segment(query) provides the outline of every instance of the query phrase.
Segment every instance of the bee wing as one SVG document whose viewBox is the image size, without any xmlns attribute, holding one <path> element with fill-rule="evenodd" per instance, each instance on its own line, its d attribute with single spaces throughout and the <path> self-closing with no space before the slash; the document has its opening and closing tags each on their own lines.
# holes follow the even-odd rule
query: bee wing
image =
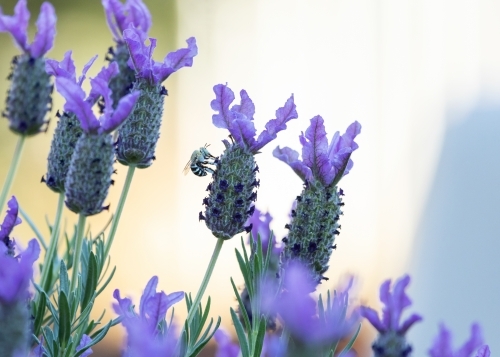
<svg viewBox="0 0 500 357">
<path fill-rule="evenodd" d="M 187 175 L 189 173 L 191 164 L 192 164 L 192 159 L 190 159 L 185 166 L 182 172 L 183 172 L 184 175 Z"/>
</svg>

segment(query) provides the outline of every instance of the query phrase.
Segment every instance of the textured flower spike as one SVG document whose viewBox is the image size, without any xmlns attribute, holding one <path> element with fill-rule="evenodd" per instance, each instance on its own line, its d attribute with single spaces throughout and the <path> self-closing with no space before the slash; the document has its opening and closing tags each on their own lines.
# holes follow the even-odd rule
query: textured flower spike
<svg viewBox="0 0 500 357">
<path fill-rule="evenodd" d="M 71 159 L 73 153 L 77 142 L 83 132 L 75 113 L 65 111 L 62 115 L 57 113 L 59 119 L 54 133 L 48 158 L 48 167 L 46 177 L 41 180 L 45 182 L 50 189 L 56 192 L 64 192 L 65 188 L 65 183 Z M 51 59 L 46 59 L 46 69 L 47 73 L 58 78 L 66 78 L 81 86 L 85 78 L 88 71 L 98 56 L 95 56 L 83 67 L 82 74 L 77 81 L 76 74 L 76 70 L 72 57 L 71 59 L 72 51 L 67 51 L 62 61 L 58 61 Z"/>
<path fill-rule="evenodd" d="M 28 248 L 15 258 L 7 254 L 7 248 L 2 244 L 0 244 L 0 339 L 1 352 L 3 356 L 14 356 L 14 352 L 18 352 L 20 356 L 27 356 L 27 347 L 29 346 L 30 328 L 31 321 L 27 304 L 29 293 L 28 289 L 30 281 L 33 277 L 33 263 L 38 259 L 40 252 L 40 248 L 37 241 L 34 239 L 28 243 Z"/>
<path fill-rule="evenodd" d="M 299 153 L 287 147 L 282 148 L 278 147 L 272 152 L 274 156 L 289 165 L 304 182 L 304 188 L 301 195 L 297 197 L 296 209 L 292 210 L 292 221 L 284 227 L 289 229 L 289 236 L 284 238 L 285 248 L 282 257 L 282 268 L 284 272 L 289 262 L 297 259 L 309 267 L 312 281 L 319 285 L 322 279 L 327 279 L 323 275 L 327 270 L 329 261 L 332 251 L 336 249 L 335 238 L 340 232 L 339 218 L 342 213 L 341 208 L 344 204 L 341 198 L 343 191 L 337 188 L 338 181 L 352 168 L 351 153 L 359 147 L 353 140 L 360 133 L 361 127 L 358 122 L 352 123 L 341 137 L 337 131 L 329 145 L 327 138 L 323 120 L 319 115 L 311 119 L 309 128 L 299 138 L 302 145 L 302 160 L 299 160 Z"/>
<path fill-rule="evenodd" d="M 127 0 L 124 4 L 117 0 L 102 0 L 102 4 L 104 8 L 107 22 L 116 43 L 116 47 L 109 47 L 107 60 L 118 63 L 119 69 L 119 74 L 110 83 L 111 90 L 112 88 L 114 105 L 124 96 L 129 93 L 135 81 L 135 74 L 128 64 L 130 56 L 128 49 L 123 39 L 123 32 L 130 26 L 140 29 L 147 34 L 152 24 L 150 12 L 144 3 L 140 0 Z"/>
<path fill-rule="evenodd" d="M 128 352 L 127 356 L 132 357 L 148 356 L 155 357 L 166 357 L 173 356 L 176 344 L 173 334 L 169 332 L 174 326 L 168 326 L 165 320 L 168 309 L 175 304 L 184 298 L 184 292 L 175 292 L 167 295 L 162 291 L 157 293 L 158 277 L 154 276 L 150 280 L 147 285 L 141 298 L 139 314 L 134 311 L 131 299 L 120 297 L 120 292 L 117 288 L 113 294 L 118 303 L 113 305 L 115 312 L 120 315 L 122 325 L 126 328 L 128 337 Z"/>
<path fill-rule="evenodd" d="M 8 210 L 3 222 L 0 227 L 0 240 L 4 243 L 7 248 L 7 254 L 11 256 L 15 255 L 14 251 L 15 247 L 14 241 L 9 237 L 14 227 L 22 222 L 18 215 L 19 205 L 14 195 L 8 202 Z"/>
<path fill-rule="evenodd" d="M 216 97 L 211 103 L 212 108 L 219 113 L 212 116 L 213 123 L 216 127 L 228 129 L 234 141 L 230 143 L 226 140 L 222 140 L 226 148 L 224 152 L 216 163 L 216 170 L 208 187 L 209 196 L 202 201 L 206 207 L 204 216 L 200 211 L 199 218 L 205 220 L 208 227 L 217 238 L 230 239 L 235 235 L 244 231 L 250 232 L 251 226 L 245 226 L 246 219 L 252 216 L 255 209 L 251 202 L 256 202 L 257 194 L 254 190 L 259 186 L 259 181 L 255 178 L 258 167 L 253 157 L 264 146 L 276 137 L 278 132 L 285 129 L 287 122 L 298 117 L 292 94 L 285 104 L 276 111 L 276 118 L 269 121 L 266 125 L 266 129 L 255 139 L 256 132 L 253 122 L 255 107 L 245 90 L 240 91 L 241 99 L 241 104 L 229 107 L 235 98 L 232 90 L 226 85 L 219 84 L 213 87 Z"/>
<path fill-rule="evenodd" d="M 376 357 L 395 356 L 401 356 L 405 357 L 410 355 L 412 348 L 406 341 L 405 336 L 410 327 L 417 322 L 421 321 L 422 317 L 417 314 L 413 314 L 401 324 L 402 311 L 411 305 L 411 301 L 404 291 L 410 282 L 410 277 L 406 275 L 396 281 L 392 294 L 390 290 L 391 284 L 391 280 L 387 280 L 380 286 L 380 299 L 384 306 L 382 315 L 382 319 L 379 319 L 377 312 L 369 307 L 361 307 L 361 315 L 367 319 L 377 330 L 379 334 L 378 338 L 372 347 Z"/>
<path fill-rule="evenodd" d="M 123 35 L 131 56 L 129 64 L 135 70 L 136 80 L 132 89 L 142 92 L 137 104 L 129 118 L 119 130 L 119 135 L 117 143 L 117 160 L 124 165 L 134 165 L 139 168 L 145 168 L 150 166 L 155 158 L 155 150 L 161 124 L 164 97 L 167 93 L 166 89 L 162 86 L 162 82 L 169 76 L 181 68 L 192 66 L 193 58 L 197 53 L 196 39 L 192 38 L 187 39 L 188 47 L 169 53 L 162 62 L 157 62 L 152 59 L 153 51 L 156 46 L 156 39 L 150 38 L 150 46 L 145 45 L 147 35 L 139 29 L 131 27 L 124 31 Z"/>
<path fill-rule="evenodd" d="M 78 140 L 69 167 L 65 185 L 67 207 L 74 212 L 88 216 L 96 214 L 103 210 L 103 204 L 108 192 L 113 171 L 114 153 L 113 140 L 110 133 L 122 124 L 132 110 L 139 96 L 139 92 L 134 92 L 122 98 L 114 110 L 112 106 L 111 92 L 105 80 L 110 78 L 110 71 L 101 71 L 101 75 L 91 80 L 92 90 L 91 94 L 86 100 L 85 93 L 79 85 L 71 79 L 60 77 L 56 79 L 56 88 L 66 100 L 64 110 L 75 114 L 84 132 Z M 92 107 L 97 96 L 102 96 L 104 100 L 104 112 L 99 119 L 93 114 Z M 110 67 L 117 69 L 117 65 L 113 63 Z"/>
<path fill-rule="evenodd" d="M 490 353 L 489 347 L 484 345 L 481 329 L 478 324 L 473 324 L 471 327 L 471 335 L 468 341 L 463 344 L 461 348 L 457 350 L 453 350 L 452 345 L 452 336 L 450 331 L 441 323 L 439 333 L 435 340 L 432 348 L 428 352 L 430 357 L 489 357 Z M 474 354 L 475 350 L 477 354 Z"/>
<path fill-rule="evenodd" d="M 6 108 L 2 115 L 10 121 L 9 128 L 15 133 L 26 136 L 33 135 L 43 130 L 42 126 L 48 123 L 45 119 L 47 113 L 50 109 L 52 87 L 49 76 L 45 70 L 45 61 L 43 57 L 52 47 L 54 42 L 56 17 L 54 7 L 46 1 L 42 4 L 40 14 L 37 21 L 37 32 L 32 43 L 28 45 L 27 31 L 30 14 L 27 7 L 27 0 L 19 0 L 15 7 L 13 16 L 4 15 L 0 7 L 0 32 L 9 32 L 12 36 L 16 45 L 23 51 L 22 55 L 15 57 L 12 62 L 12 71 L 9 77 L 11 83 L 6 100 Z"/>
</svg>

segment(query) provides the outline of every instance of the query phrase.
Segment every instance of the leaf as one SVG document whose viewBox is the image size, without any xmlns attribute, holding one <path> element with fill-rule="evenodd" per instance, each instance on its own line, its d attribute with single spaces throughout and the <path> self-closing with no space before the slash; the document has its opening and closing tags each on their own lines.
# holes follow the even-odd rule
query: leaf
<svg viewBox="0 0 500 357">
<path fill-rule="evenodd" d="M 236 331 L 241 349 L 242 357 L 250 357 L 250 350 L 247 338 L 245 334 L 245 332 L 241 323 L 239 320 L 237 315 L 233 308 L 231 308 L 230 311 L 234 326 L 235 326 Z"/>
<path fill-rule="evenodd" d="M 34 223 L 24 210 L 20 206 L 19 208 L 19 212 L 22 217 L 35 234 L 40 243 L 46 252 L 48 248 L 44 238 Z M 52 230 L 50 224 L 49 227 L 50 231 Z"/>
<path fill-rule="evenodd" d="M 108 278 L 105 282 L 99 289 L 96 293 L 96 296 L 100 295 L 105 288 L 107 287 L 114 275 L 116 270 L 116 266 L 115 266 L 110 274 Z"/>
<path fill-rule="evenodd" d="M 244 279 L 245 285 L 246 286 L 250 296 L 253 296 L 253 287 L 250 283 L 250 273 L 247 267 L 248 260 L 246 264 L 238 250 L 235 249 L 237 260 L 242 274 Z"/>
<path fill-rule="evenodd" d="M 240 312 L 243 318 L 244 324 L 245 322 L 245 328 L 248 332 L 249 331 L 251 330 L 251 326 L 249 317 L 243 302 L 241 296 L 238 291 L 232 278 L 230 278 L 231 283 L 238 302 L 240 308 Z"/>
<path fill-rule="evenodd" d="M 63 260 L 60 263 L 60 278 L 59 276 L 60 284 L 60 292 L 64 292 L 66 296 L 69 294 L 70 284 L 66 266 Z"/>
<path fill-rule="evenodd" d="M 59 295 L 58 303 L 59 315 L 59 330 L 58 339 L 61 346 L 66 346 L 67 343 L 71 334 L 71 315 L 68 300 L 65 293 L 62 291 Z"/>
<path fill-rule="evenodd" d="M 47 301 L 46 295 L 44 294 L 39 294 L 39 297 L 37 301 L 35 313 L 34 330 L 37 335 L 40 330 L 42 326 L 43 320 L 45 313 L 45 309 Z"/>
<path fill-rule="evenodd" d="M 355 333 L 351 338 L 342 351 L 340 352 L 339 357 L 341 357 L 345 355 L 349 352 L 358 336 L 359 333 L 361 328 L 361 323 L 358 327 L 357 331 Z"/>
<path fill-rule="evenodd" d="M 254 346 L 254 350 L 253 357 L 260 357 L 262 351 L 263 345 L 266 329 L 266 319 L 262 316 L 261 315 L 257 335 Z"/>
<path fill-rule="evenodd" d="M 81 304 L 81 310 L 82 312 L 91 300 L 92 302 L 92 297 L 93 297 L 96 289 L 98 277 L 97 266 L 97 262 L 94 254 L 91 251 L 89 258 L 87 274 L 86 273 L 87 278 L 85 284 L 83 296 Z"/>
<path fill-rule="evenodd" d="M 213 320 L 212 319 L 208 327 L 199 342 L 195 345 L 195 347 L 193 351 L 189 356 L 190 357 L 194 357 L 198 355 L 205 346 L 210 340 L 218 329 L 222 320 L 219 316 L 216 325 L 210 334 L 207 337 L 207 333 L 209 332 Z"/>
</svg>

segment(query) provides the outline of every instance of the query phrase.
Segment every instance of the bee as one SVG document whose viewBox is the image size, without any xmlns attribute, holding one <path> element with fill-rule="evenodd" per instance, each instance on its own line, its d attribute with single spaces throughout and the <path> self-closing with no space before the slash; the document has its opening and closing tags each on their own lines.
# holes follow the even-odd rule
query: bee
<svg viewBox="0 0 500 357">
<path fill-rule="evenodd" d="M 197 150 L 193 151 L 190 159 L 187 163 L 183 170 L 184 175 L 188 174 L 190 168 L 195 175 L 200 176 L 206 176 L 208 173 L 213 174 L 215 171 L 211 168 L 204 165 L 215 165 L 217 157 L 211 155 L 207 148 L 209 145 L 205 144 L 205 146 L 201 147 Z"/>
</svg>

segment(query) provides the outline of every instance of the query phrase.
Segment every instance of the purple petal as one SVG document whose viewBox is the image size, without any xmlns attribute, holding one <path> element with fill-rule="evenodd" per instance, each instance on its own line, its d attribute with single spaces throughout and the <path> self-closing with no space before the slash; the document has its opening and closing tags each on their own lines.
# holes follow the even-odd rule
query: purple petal
<svg viewBox="0 0 500 357">
<path fill-rule="evenodd" d="M 244 118 L 238 119 L 233 120 L 230 128 L 230 132 L 236 142 L 243 147 L 252 148 L 256 143 L 254 138 L 256 131 L 255 127 L 253 122 Z M 233 113 L 233 115 L 242 115 L 237 113 Z"/>
<path fill-rule="evenodd" d="M 121 98 L 116 108 L 110 114 L 106 113 L 103 117 L 101 128 L 99 132 L 109 133 L 116 129 L 125 121 L 132 111 L 137 101 L 140 96 L 140 91 L 135 91 Z"/>
<path fill-rule="evenodd" d="M 136 316 L 134 312 L 133 313 L 133 308 L 131 299 L 127 298 L 121 298 L 119 289 L 115 289 L 113 296 L 117 301 L 119 303 L 115 303 L 112 305 L 114 310 L 120 317 L 125 318 L 132 318 Z"/>
<path fill-rule="evenodd" d="M 332 139 L 332 140 L 328 149 L 328 156 L 330 161 L 334 167 L 337 173 L 341 170 L 346 166 L 345 171 L 341 174 L 344 176 L 348 174 L 353 165 L 352 160 L 350 160 L 350 154 L 359 147 L 354 141 L 355 137 L 360 133 L 361 129 L 361 125 L 356 121 L 348 127 L 345 134 L 340 137 L 337 131 Z M 347 165 L 345 164 L 348 159 Z"/>
<path fill-rule="evenodd" d="M 290 98 L 286 102 L 284 106 L 279 108 L 276 112 L 276 118 L 269 121 L 266 125 L 266 129 L 260 134 L 254 147 L 252 147 L 252 151 L 255 153 L 263 147 L 268 143 L 277 137 L 277 132 L 287 129 L 286 123 L 289 121 L 298 117 L 294 100 L 293 93 Z"/>
<path fill-rule="evenodd" d="M 180 49 L 174 52 L 169 53 L 164 59 L 162 64 L 159 63 L 155 66 L 154 75 L 156 83 L 160 83 L 167 79 L 170 75 L 178 70 L 183 67 L 191 67 L 193 63 L 193 58 L 197 55 L 198 51 L 195 38 L 193 37 L 186 40 L 188 47 Z"/>
<path fill-rule="evenodd" d="M 144 305 L 141 301 L 141 318 L 148 320 L 149 330 L 150 333 L 155 333 L 158 325 L 161 321 L 165 320 L 166 315 L 168 308 L 168 299 L 166 294 L 162 291 L 157 293 L 145 300 Z"/>
<path fill-rule="evenodd" d="M 19 0 L 14 9 L 14 15 L 12 16 L 5 15 L 4 16 L 0 6 L 0 32 L 8 32 L 12 35 L 14 39 L 14 43 L 21 49 L 25 52 L 29 51 L 29 47 L 27 43 L 27 32 L 30 15 L 30 13 L 27 7 L 27 0 Z"/>
<path fill-rule="evenodd" d="M 239 105 L 235 105 L 231 108 L 231 112 L 238 113 L 239 113 L 245 116 L 248 120 L 253 120 L 254 118 L 253 117 L 255 113 L 255 108 L 254 104 L 250 98 L 245 90 L 241 90 L 240 95 L 241 101 Z"/>
<path fill-rule="evenodd" d="M 273 156 L 286 163 L 291 167 L 294 171 L 303 181 L 308 180 L 312 180 L 312 173 L 311 169 L 298 159 L 299 157 L 299 153 L 292 149 L 287 147 L 281 148 L 278 145 L 273 152 Z"/>
<path fill-rule="evenodd" d="M 129 65 L 134 68 L 139 77 L 153 81 L 153 77 L 152 73 L 153 69 L 153 65 L 152 54 L 156 45 L 156 39 L 150 38 L 150 45 L 146 47 L 145 42 L 147 37 L 145 32 L 131 26 L 123 32 L 123 38 L 129 50 L 130 56 Z"/>
<path fill-rule="evenodd" d="M 219 128 L 230 129 L 234 116 L 233 112 L 229 111 L 229 105 L 234 101 L 235 97 L 233 92 L 227 85 L 220 84 L 213 86 L 213 90 L 217 98 L 211 101 L 211 108 L 215 111 L 219 112 L 219 114 L 215 114 L 211 117 L 214 125 Z"/>
<path fill-rule="evenodd" d="M 457 357 L 471 357 L 475 350 L 483 344 L 482 332 L 480 326 L 477 324 L 473 324 L 471 327 L 471 335 L 468 341 L 466 341 L 462 347 L 458 350 Z"/>
<path fill-rule="evenodd" d="M 22 222 L 18 215 L 18 210 L 19 206 L 15 196 L 11 196 L 13 197 L 8 201 L 8 210 L 3 222 L 0 227 L 0 240 L 3 240 L 8 237 L 12 231 L 14 227 Z"/>
<path fill-rule="evenodd" d="M 477 352 L 475 356 L 476 357 L 490 357 L 490 350 L 488 345 L 483 345 L 485 346 L 480 347 Z"/>
<path fill-rule="evenodd" d="M 65 53 L 62 61 L 58 61 L 53 59 L 46 59 L 45 64 L 45 69 L 47 73 L 56 77 L 62 77 L 70 79 L 76 81 L 76 69 L 74 63 L 72 59 L 72 51 L 70 50 Z"/>
<path fill-rule="evenodd" d="M 451 343 L 451 335 L 450 331 L 446 329 L 445 325 L 440 325 L 440 330 L 438 335 L 435 339 L 432 348 L 428 352 L 431 357 L 453 357 L 453 353 Z"/>
<path fill-rule="evenodd" d="M 387 327 L 383 324 L 379 317 L 377 312 L 369 307 L 361 306 L 360 309 L 361 316 L 365 318 L 370 322 L 373 327 L 377 329 L 379 333 L 383 333 L 387 331 Z"/>
<path fill-rule="evenodd" d="M 88 335 L 84 334 L 83 335 L 78 346 L 77 345 L 76 352 L 77 352 L 85 348 L 86 346 L 91 344 L 92 342 L 92 340 Z M 93 350 L 90 348 L 88 349 L 79 356 L 81 357 L 87 357 L 93 353 Z"/>
<path fill-rule="evenodd" d="M 147 33 L 151 27 L 152 23 L 151 15 L 146 5 L 140 0 L 128 0 L 126 4 L 128 12 L 127 20 L 132 23 L 136 28 L 140 28 L 143 32 Z M 128 27 L 128 24 L 121 29 L 123 30 Z"/>
<path fill-rule="evenodd" d="M 66 100 L 64 107 L 65 111 L 74 113 L 80 121 L 82 129 L 87 133 L 94 132 L 100 127 L 100 123 L 97 119 L 92 111 L 92 105 L 85 100 L 85 93 L 78 84 L 66 78 L 56 78 L 56 87 L 58 91 Z"/>
<path fill-rule="evenodd" d="M 36 23 L 37 27 L 37 32 L 34 39 L 33 43 L 31 44 L 30 51 L 32 57 L 36 58 L 40 58 L 45 54 L 53 47 L 56 31 L 56 17 L 54 8 L 49 2 L 44 2 L 41 7 L 40 13 Z"/>
<path fill-rule="evenodd" d="M 265 255 L 267 253 L 267 248 L 269 243 L 269 239 L 271 235 L 270 223 L 274 219 L 268 212 L 264 214 L 259 209 L 255 208 L 254 214 L 250 217 L 248 222 L 252 225 L 251 236 L 256 243 L 258 235 L 260 236 L 262 247 Z M 271 245 L 274 246 L 274 241 Z"/>
<path fill-rule="evenodd" d="M 217 350 L 214 357 L 236 357 L 240 354 L 240 349 L 238 345 L 234 343 L 232 343 L 230 335 L 222 328 L 220 328 L 214 333 L 214 338 L 217 344 Z"/>
<path fill-rule="evenodd" d="M 184 299 L 185 293 L 182 291 L 178 291 L 180 292 L 174 292 L 167 295 L 168 303 L 168 307 L 166 308 L 170 308 L 170 307 Z"/>
<path fill-rule="evenodd" d="M 146 307 L 147 300 L 154 296 L 156 293 L 156 289 L 158 284 L 158 280 L 159 280 L 157 276 L 153 276 L 148 282 L 145 288 L 141 297 L 140 304 L 140 316 L 145 317 L 147 312 Z"/>
<path fill-rule="evenodd" d="M 84 65 L 81 76 L 79 77 L 78 82 L 77 82 L 79 86 L 81 86 L 85 78 L 88 71 L 98 57 L 96 54 L 94 57 L 93 57 Z M 112 64 L 111 63 L 109 67 L 111 67 Z"/>
<path fill-rule="evenodd" d="M 103 67 L 96 77 L 95 77 L 90 80 L 91 86 L 91 90 L 87 99 L 88 103 L 94 104 L 98 101 L 99 97 L 103 96 L 105 103 L 106 107 L 106 111 L 112 110 L 112 106 L 113 102 L 111 97 L 112 93 L 109 87 L 109 83 L 111 79 L 119 73 L 119 70 L 117 62 L 111 62 L 108 67 Z"/>
<path fill-rule="evenodd" d="M 326 133 L 323 120 L 321 116 L 316 116 L 310 120 L 311 124 L 307 129 L 305 135 L 303 133 L 299 138 L 303 147 L 302 150 L 302 157 L 304 164 L 311 168 L 314 177 L 324 184 L 327 185 L 332 182 L 327 182 L 326 177 L 331 167 L 327 155 L 328 145 L 328 141 L 326 137 Z"/>
<path fill-rule="evenodd" d="M 406 334 L 406 333 L 409 329 L 411 327 L 416 323 L 422 321 L 423 317 L 417 314 L 413 314 L 408 318 L 406 319 L 398 330 L 398 333 L 402 334 Z"/>
<path fill-rule="evenodd" d="M 118 41 L 122 39 L 123 28 L 120 28 L 120 24 L 124 22 L 125 17 L 124 10 L 124 5 L 118 0 L 102 0 L 102 4 L 105 11 L 106 19 L 108 25 L 113 35 L 114 39 Z"/>
<path fill-rule="evenodd" d="M 391 311 L 390 328 L 395 331 L 399 331 L 399 323 L 403 310 L 412 303 L 404 291 L 410 282 L 410 278 L 409 275 L 405 275 L 396 282 L 393 289 L 391 305 L 390 307 Z"/>
</svg>

